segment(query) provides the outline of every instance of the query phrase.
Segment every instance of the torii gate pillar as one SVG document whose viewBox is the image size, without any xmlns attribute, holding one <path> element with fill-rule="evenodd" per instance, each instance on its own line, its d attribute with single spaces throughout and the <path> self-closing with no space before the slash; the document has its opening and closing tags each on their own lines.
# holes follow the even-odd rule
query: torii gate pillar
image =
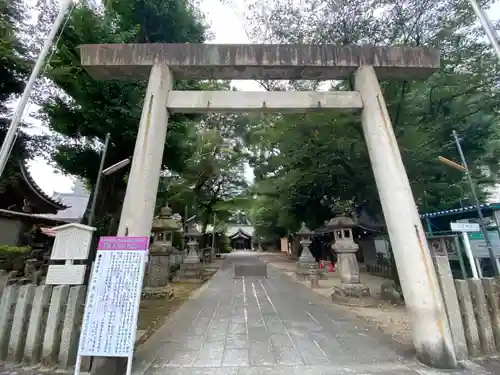
<svg viewBox="0 0 500 375">
<path fill-rule="evenodd" d="M 169 67 L 160 63 L 154 65 L 151 70 L 139 126 L 127 187 L 119 224 L 118 235 L 139 236 L 149 236 L 151 231 L 153 217 L 162 164 L 168 119 L 167 100 L 173 84 L 172 76 Z"/>
<path fill-rule="evenodd" d="M 355 74 L 355 88 L 360 92 L 364 106 L 361 117 L 363 130 L 371 162 L 390 239 L 407 308 L 411 312 L 413 340 L 419 359 L 430 366 L 443 368 L 456 367 L 456 357 L 441 292 L 428 247 L 426 237 L 418 213 L 408 178 L 404 167 L 393 129 L 376 73 L 372 66 L 363 66 Z"/>
</svg>

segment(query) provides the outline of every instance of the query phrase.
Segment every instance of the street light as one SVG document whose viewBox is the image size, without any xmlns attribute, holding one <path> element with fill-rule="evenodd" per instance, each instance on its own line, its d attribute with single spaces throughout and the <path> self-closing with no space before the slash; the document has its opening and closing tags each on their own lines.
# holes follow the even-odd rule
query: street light
<svg viewBox="0 0 500 375">
<path fill-rule="evenodd" d="M 130 158 L 127 158 L 103 170 L 102 173 L 103 175 L 107 176 L 114 173 L 128 165 L 131 162 Z"/>
<path fill-rule="evenodd" d="M 466 168 L 459 164 L 453 161 L 448 159 L 441 156 L 438 156 L 438 160 L 442 163 L 447 165 L 453 168 L 462 172 L 466 172 L 467 171 Z"/>
<path fill-rule="evenodd" d="M 439 156 L 438 159 L 441 162 L 453 168 L 462 172 L 466 175 L 474 201 L 478 215 L 479 220 L 479 224 L 484 237 L 495 275 L 500 277 L 500 272 L 499 267 L 497 260 L 493 251 L 492 245 L 485 225 L 485 221 L 477 195 L 474 183 L 471 176 L 457 133 L 453 130 L 452 134 L 458 150 L 462 163 L 463 164 L 459 164 L 443 157 Z"/>
</svg>

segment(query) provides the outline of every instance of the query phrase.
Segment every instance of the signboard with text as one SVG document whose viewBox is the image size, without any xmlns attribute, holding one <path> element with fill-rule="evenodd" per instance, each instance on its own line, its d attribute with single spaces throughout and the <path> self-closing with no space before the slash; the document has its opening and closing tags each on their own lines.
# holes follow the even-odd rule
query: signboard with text
<svg viewBox="0 0 500 375">
<path fill-rule="evenodd" d="M 468 235 L 473 255 L 477 258 L 489 258 L 489 254 L 484 237 L 483 233 L 479 232 L 472 233 L 468 233 Z M 500 257 L 500 238 L 498 230 L 487 231 L 489 238 L 492 245 L 493 251 L 496 257 Z"/>
<path fill-rule="evenodd" d="M 450 226 L 452 231 L 455 232 L 480 232 L 480 228 L 479 224 L 475 223 L 450 222 Z"/>
<path fill-rule="evenodd" d="M 131 362 L 134 349 L 137 321 L 146 261 L 148 255 L 149 237 L 100 237 L 96 257 L 88 290 L 78 350 L 78 359 L 75 374 L 79 373 L 81 356 L 122 357 L 128 357 Z"/>
</svg>

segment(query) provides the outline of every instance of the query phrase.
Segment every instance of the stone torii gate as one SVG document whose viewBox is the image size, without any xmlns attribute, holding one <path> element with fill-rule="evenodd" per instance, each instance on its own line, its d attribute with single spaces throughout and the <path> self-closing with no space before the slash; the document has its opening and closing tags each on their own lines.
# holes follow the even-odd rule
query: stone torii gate
<svg viewBox="0 0 500 375">
<path fill-rule="evenodd" d="M 412 316 L 413 339 L 418 357 L 423 362 L 434 367 L 445 368 L 457 367 L 456 359 L 444 305 L 427 243 L 379 83 L 379 78 L 424 79 L 439 67 L 439 52 L 428 48 L 315 45 L 231 45 L 197 44 L 114 44 L 108 45 L 84 45 L 80 47 L 82 65 L 95 79 L 149 79 L 119 227 L 119 235 L 149 236 L 151 228 L 167 128 L 169 113 L 279 111 L 360 110 L 363 130 L 407 306 Z M 203 79 L 332 80 L 349 78 L 354 74 L 355 92 L 227 92 L 213 91 L 172 91 L 173 79 Z"/>
</svg>

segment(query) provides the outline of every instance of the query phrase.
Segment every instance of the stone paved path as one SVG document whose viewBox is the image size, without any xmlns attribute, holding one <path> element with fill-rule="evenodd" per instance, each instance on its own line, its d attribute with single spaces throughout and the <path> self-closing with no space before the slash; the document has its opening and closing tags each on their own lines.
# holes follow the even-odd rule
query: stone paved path
<svg viewBox="0 0 500 375">
<path fill-rule="evenodd" d="M 421 366 L 409 355 L 404 353 L 394 342 L 378 331 L 373 331 L 359 320 L 348 316 L 326 300 L 272 268 L 268 267 L 268 279 L 246 278 L 242 280 L 232 279 L 232 264 L 236 262 L 261 262 L 253 253 L 240 253 L 230 254 L 224 267 L 190 300 L 182 307 L 137 351 L 134 363 L 134 375 L 221 374 L 247 375 L 252 374 L 298 374 L 302 375 L 337 374 L 425 374 L 429 375 L 444 373 Z M 474 369 L 449 372 L 445 374 L 491 374 L 476 364 Z"/>
</svg>

